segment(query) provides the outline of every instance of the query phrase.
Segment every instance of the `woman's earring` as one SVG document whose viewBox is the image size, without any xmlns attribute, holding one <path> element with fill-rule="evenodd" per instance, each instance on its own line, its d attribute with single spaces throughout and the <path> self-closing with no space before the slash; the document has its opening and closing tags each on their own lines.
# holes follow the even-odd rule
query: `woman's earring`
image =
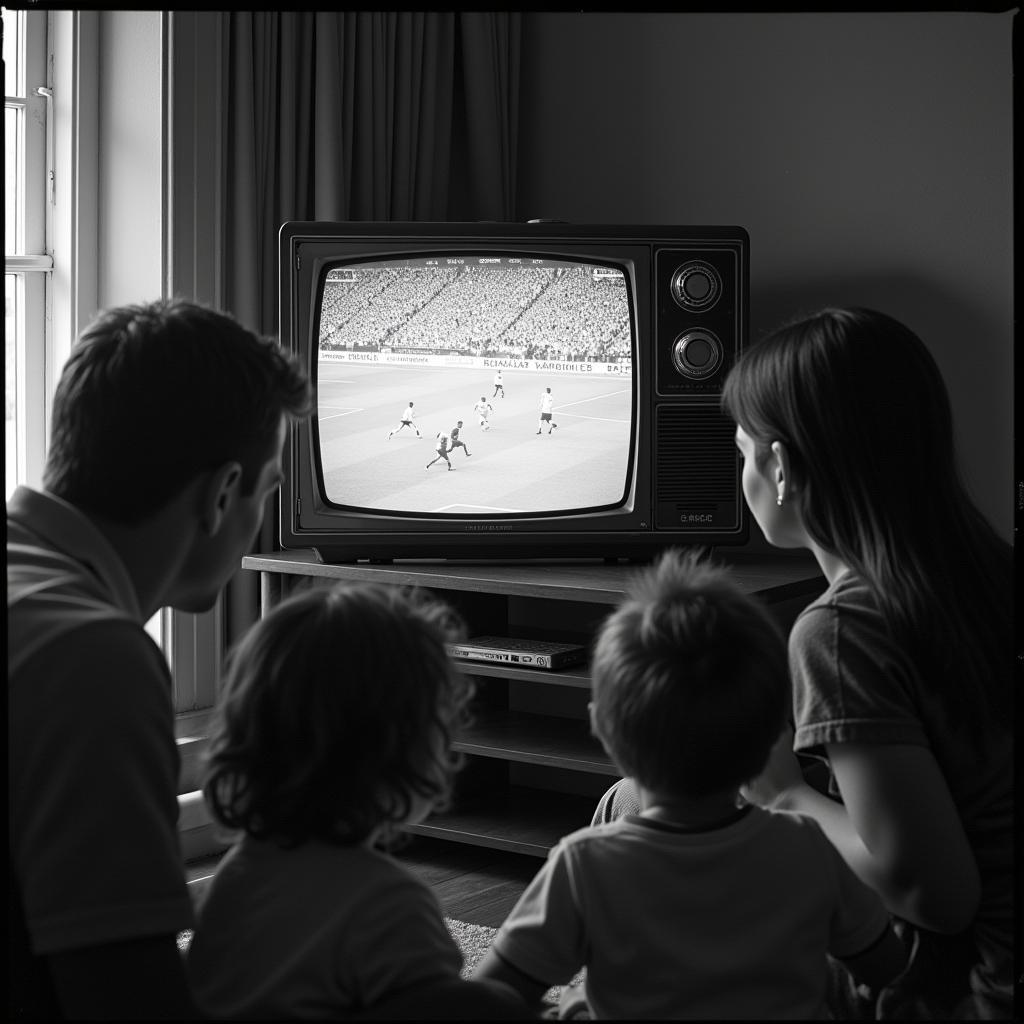
<svg viewBox="0 0 1024 1024">
<path fill-rule="evenodd" d="M 783 505 L 783 497 L 780 493 L 777 497 L 776 502 L 778 507 L 782 507 Z"/>
</svg>

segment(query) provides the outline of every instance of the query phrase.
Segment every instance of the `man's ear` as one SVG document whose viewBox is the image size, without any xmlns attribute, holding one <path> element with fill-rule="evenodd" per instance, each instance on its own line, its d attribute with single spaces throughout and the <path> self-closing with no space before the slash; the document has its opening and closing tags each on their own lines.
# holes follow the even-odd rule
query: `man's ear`
<svg viewBox="0 0 1024 1024">
<path fill-rule="evenodd" d="M 209 472 L 202 496 L 201 522 L 204 529 L 210 537 L 215 537 L 222 527 L 240 492 L 242 479 L 242 466 L 237 462 L 232 461 L 223 464 L 215 470 Z"/>
</svg>

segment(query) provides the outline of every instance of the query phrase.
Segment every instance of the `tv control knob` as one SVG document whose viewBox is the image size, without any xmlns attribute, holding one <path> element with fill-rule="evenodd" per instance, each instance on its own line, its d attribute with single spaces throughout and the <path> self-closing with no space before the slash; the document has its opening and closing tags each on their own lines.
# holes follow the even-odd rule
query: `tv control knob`
<svg viewBox="0 0 1024 1024">
<path fill-rule="evenodd" d="M 695 380 L 707 378 L 719 368 L 723 360 L 723 348 L 721 342 L 712 332 L 702 329 L 694 329 L 685 332 L 675 340 L 672 351 L 672 362 L 677 371 L 685 377 Z"/>
<path fill-rule="evenodd" d="M 672 275 L 670 289 L 675 302 L 685 309 L 692 311 L 703 311 L 711 308 L 720 297 L 722 290 L 722 282 L 717 270 L 708 263 L 701 261 L 691 261 L 678 268 Z"/>
</svg>

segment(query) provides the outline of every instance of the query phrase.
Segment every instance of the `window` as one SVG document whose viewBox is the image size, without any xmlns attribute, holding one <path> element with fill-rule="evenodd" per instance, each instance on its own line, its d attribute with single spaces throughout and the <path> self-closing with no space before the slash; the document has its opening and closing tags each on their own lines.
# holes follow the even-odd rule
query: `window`
<svg viewBox="0 0 1024 1024">
<path fill-rule="evenodd" d="M 55 161 L 53 92 L 50 77 L 53 41 L 47 34 L 52 23 L 45 12 L 2 10 L 5 83 L 5 438 L 6 498 L 18 484 L 40 485 L 45 461 L 49 399 L 58 377 L 66 342 L 57 346 L 48 335 L 52 327 L 54 252 L 53 236 L 67 233 L 68 226 L 57 223 L 53 215 L 55 196 Z M 145 626 L 158 643 L 163 641 L 165 613 L 157 613 Z"/>
<path fill-rule="evenodd" d="M 2 10 L 5 81 L 5 437 L 6 494 L 8 498 L 18 483 L 37 483 L 41 480 L 45 446 L 45 337 L 49 280 L 54 263 L 46 248 L 48 184 L 51 179 L 48 146 L 50 115 L 49 91 L 46 85 L 46 15 L 40 12 Z"/>
</svg>

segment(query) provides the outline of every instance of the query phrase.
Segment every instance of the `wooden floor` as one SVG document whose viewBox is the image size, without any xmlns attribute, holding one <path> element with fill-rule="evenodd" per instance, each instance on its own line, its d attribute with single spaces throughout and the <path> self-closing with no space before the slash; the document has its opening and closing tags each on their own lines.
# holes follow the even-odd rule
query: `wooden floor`
<svg viewBox="0 0 1024 1024">
<path fill-rule="evenodd" d="M 434 889 L 446 916 L 471 924 L 499 927 L 543 862 L 541 858 L 419 836 L 410 836 L 407 844 L 395 852 L 395 856 Z M 186 864 L 186 873 L 189 880 L 203 879 L 214 873 L 219 857 L 211 857 Z"/>
<path fill-rule="evenodd" d="M 529 882 L 544 862 L 541 858 L 413 835 L 407 846 L 396 852 L 397 858 L 427 882 L 435 892 L 446 916 L 468 923 L 493 927 L 500 926 Z"/>
</svg>

